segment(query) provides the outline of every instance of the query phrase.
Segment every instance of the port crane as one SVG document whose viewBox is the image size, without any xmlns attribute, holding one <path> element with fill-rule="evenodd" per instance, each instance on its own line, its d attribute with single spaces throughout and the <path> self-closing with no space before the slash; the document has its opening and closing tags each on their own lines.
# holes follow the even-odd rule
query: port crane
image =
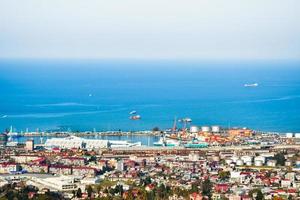
<svg viewBox="0 0 300 200">
<path fill-rule="evenodd" d="M 183 135 L 185 135 L 187 126 L 187 124 L 192 122 L 192 119 L 187 117 L 186 118 L 180 119 L 179 122 L 183 123 L 183 126 L 182 131 Z"/>
</svg>

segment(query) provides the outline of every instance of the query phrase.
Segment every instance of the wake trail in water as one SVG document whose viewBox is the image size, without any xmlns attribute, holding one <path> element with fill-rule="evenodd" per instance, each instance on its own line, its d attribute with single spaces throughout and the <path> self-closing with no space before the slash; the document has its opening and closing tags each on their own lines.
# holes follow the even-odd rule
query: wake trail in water
<svg viewBox="0 0 300 200">
<path fill-rule="evenodd" d="M 236 101 L 226 102 L 229 103 L 262 103 L 266 102 L 279 101 L 284 101 L 300 98 L 300 95 L 295 95 L 293 96 L 286 96 L 278 98 L 261 99 L 253 100 L 248 100 Z"/>
<path fill-rule="evenodd" d="M 123 111 L 127 111 L 129 109 L 125 108 L 121 108 L 119 109 L 109 110 L 91 111 L 74 112 L 70 112 L 52 113 L 38 113 L 20 114 L 10 115 L 7 117 L 12 118 L 56 118 L 69 116 L 78 115 L 86 115 L 102 113 L 119 112 Z"/>
</svg>

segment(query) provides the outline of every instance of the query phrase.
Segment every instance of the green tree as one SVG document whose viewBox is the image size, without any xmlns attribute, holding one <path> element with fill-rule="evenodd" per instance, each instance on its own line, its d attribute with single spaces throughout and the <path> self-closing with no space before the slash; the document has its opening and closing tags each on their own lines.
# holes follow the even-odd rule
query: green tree
<svg viewBox="0 0 300 200">
<path fill-rule="evenodd" d="M 205 179 L 202 185 L 202 195 L 205 196 L 206 196 L 210 199 L 211 199 L 212 193 L 212 181 L 211 183 L 210 179 Z"/>
<path fill-rule="evenodd" d="M 11 190 L 9 190 L 6 194 L 6 198 L 9 200 L 13 200 L 15 196 L 13 191 Z"/>
<path fill-rule="evenodd" d="M 77 197 L 76 196 L 76 191 L 74 190 L 72 190 L 73 198 Z"/>
<path fill-rule="evenodd" d="M 190 193 L 194 193 L 194 192 L 198 193 L 199 191 L 198 185 L 196 183 L 192 183 L 192 187 L 190 191 Z"/>
<path fill-rule="evenodd" d="M 264 196 L 261 190 L 260 189 L 257 193 L 256 198 L 256 200 L 264 200 Z"/>
<path fill-rule="evenodd" d="M 90 198 L 92 196 L 93 190 L 92 186 L 90 185 L 88 185 L 86 189 L 87 191 L 88 197 Z"/>
<path fill-rule="evenodd" d="M 100 193 L 103 189 L 104 188 L 100 185 L 102 184 L 98 184 L 97 186 L 96 184 L 96 189 L 97 193 Z"/>
<path fill-rule="evenodd" d="M 274 157 L 274 158 L 277 162 L 277 165 L 284 166 L 285 165 L 285 161 L 286 161 L 285 157 L 283 153 L 277 153 Z"/>
<path fill-rule="evenodd" d="M 218 176 L 220 180 L 224 181 L 230 178 L 230 172 L 228 171 L 219 171 Z"/>
<path fill-rule="evenodd" d="M 152 182 L 150 177 L 148 175 L 143 181 L 143 185 L 145 186 L 149 184 L 151 184 L 151 182 Z"/>
<path fill-rule="evenodd" d="M 123 194 L 123 186 L 118 184 L 117 186 L 116 184 L 115 191 L 114 192 L 121 195 Z"/>
<path fill-rule="evenodd" d="M 151 191 L 147 193 L 147 200 L 155 200 L 155 195 L 154 191 Z"/>
<path fill-rule="evenodd" d="M 80 198 L 82 197 L 82 192 L 80 188 L 78 188 L 76 195 L 79 199 Z"/>
<path fill-rule="evenodd" d="M 261 190 L 262 189 L 254 189 L 250 191 L 249 194 L 252 198 L 252 199 L 259 200 L 264 200 L 264 196 Z"/>
</svg>

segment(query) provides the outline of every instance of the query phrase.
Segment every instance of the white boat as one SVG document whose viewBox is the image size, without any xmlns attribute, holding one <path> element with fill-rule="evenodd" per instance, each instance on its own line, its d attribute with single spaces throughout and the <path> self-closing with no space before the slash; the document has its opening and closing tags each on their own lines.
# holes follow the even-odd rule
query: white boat
<svg viewBox="0 0 300 200">
<path fill-rule="evenodd" d="M 177 140 L 168 139 L 164 139 L 162 136 L 158 142 L 154 142 L 153 145 L 156 146 L 160 146 L 173 147 L 181 145 L 179 144 L 181 143 Z"/>
<path fill-rule="evenodd" d="M 129 113 L 130 115 L 135 114 L 138 112 L 134 110 Z"/>
<path fill-rule="evenodd" d="M 254 83 L 250 84 L 244 84 L 244 87 L 257 87 L 258 85 L 258 83 Z"/>
<path fill-rule="evenodd" d="M 179 122 L 190 123 L 192 122 L 192 119 L 187 117 L 187 118 L 180 119 L 178 120 Z"/>
<path fill-rule="evenodd" d="M 131 143 L 127 141 L 121 141 L 113 140 L 109 140 L 109 147 L 114 148 L 121 148 L 132 147 L 141 146 L 141 142 Z"/>
<path fill-rule="evenodd" d="M 0 118 L 7 118 L 9 116 L 6 115 L 4 115 Z"/>
</svg>

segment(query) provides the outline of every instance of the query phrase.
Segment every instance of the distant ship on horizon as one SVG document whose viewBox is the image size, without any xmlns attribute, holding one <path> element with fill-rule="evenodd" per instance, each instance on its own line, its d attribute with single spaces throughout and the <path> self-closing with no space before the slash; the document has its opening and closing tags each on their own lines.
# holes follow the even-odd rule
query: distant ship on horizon
<svg viewBox="0 0 300 200">
<path fill-rule="evenodd" d="M 253 83 L 249 84 L 244 84 L 244 87 L 257 87 L 258 85 L 258 83 Z"/>
</svg>

